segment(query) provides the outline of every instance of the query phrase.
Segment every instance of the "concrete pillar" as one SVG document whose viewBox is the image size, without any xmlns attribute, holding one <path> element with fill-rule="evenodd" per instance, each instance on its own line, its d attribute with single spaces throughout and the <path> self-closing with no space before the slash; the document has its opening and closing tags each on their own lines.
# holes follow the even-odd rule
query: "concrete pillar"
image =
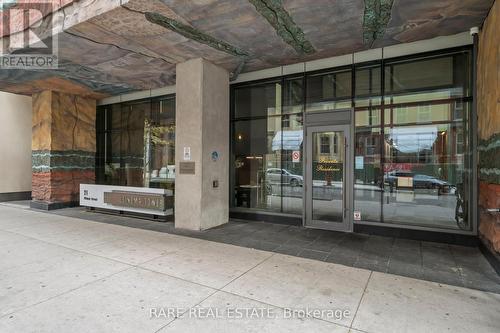
<svg viewBox="0 0 500 333">
<path fill-rule="evenodd" d="M 175 197 L 175 224 L 176 228 L 195 230 L 205 230 L 228 222 L 229 214 L 229 72 L 203 59 L 194 59 L 177 65 L 176 74 L 176 174 Z M 194 165 L 194 173 L 190 170 Z"/>
<path fill-rule="evenodd" d="M 95 168 L 96 134 L 95 126 L 96 104 L 95 100 L 73 95 L 50 91 L 33 94 L 32 137 L 32 207 L 46 210 L 75 205 L 78 203 L 80 183 L 95 183 Z"/>
</svg>

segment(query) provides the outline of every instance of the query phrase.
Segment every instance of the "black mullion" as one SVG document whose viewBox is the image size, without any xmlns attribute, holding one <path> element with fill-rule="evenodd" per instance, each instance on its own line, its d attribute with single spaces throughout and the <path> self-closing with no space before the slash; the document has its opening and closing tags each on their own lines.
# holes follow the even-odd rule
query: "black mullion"
<svg viewBox="0 0 500 333">
<path fill-rule="evenodd" d="M 280 211 L 282 214 L 283 210 L 283 170 L 283 128 L 284 114 L 283 110 L 284 106 L 284 97 L 285 81 L 283 77 L 282 77 L 280 82 L 281 86 L 280 92 L 281 92 L 280 100 L 281 102 L 281 123 L 280 121 L 281 126 L 280 131 L 281 135 L 280 142 L 281 140 L 280 159 L 280 183 L 281 181 L 280 188 Z"/>
<path fill-rule="evenodd" d="M 382 224 L 384 221 L 384 182 L 385 174 L 384 170 L 385 166 L 385 149 L 384 151 L 385 143 L 384 145 L 385 139 L 385 63 L 384 59 L 381 59 L 380 64 L 380 99 L 381 97 L 380 104 L 380 142 L 379 140 L 381 158 L 380 159 L 381 165 L 380 172 L 381 174 L 379 179 L 381 182 L 381 192 L 382 194 L 380 200 L 381 200 L 380 221 Z M 392 76 L 391 78 L 391 84 L 392 82 Z"/>
</svg>

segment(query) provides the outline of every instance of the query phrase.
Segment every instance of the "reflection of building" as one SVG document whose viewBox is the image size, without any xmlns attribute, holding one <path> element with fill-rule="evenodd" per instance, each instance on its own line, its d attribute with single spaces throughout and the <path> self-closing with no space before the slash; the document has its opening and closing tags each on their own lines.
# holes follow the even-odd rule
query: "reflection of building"
<svg viewBox="0 0 500 333">
<path fill-rule="evenodd" d="M 320 135 L 319 139 L 316 143 L 315 152 L 313 159 L 317 161 L 325 160 L 340 161 L 340 162 L 344 160 L 344 150 L 340 147 L 344 145 L 344 137 L 337 133 L 333 132 L 331 133 L 324 133 Z"/>
</svg>

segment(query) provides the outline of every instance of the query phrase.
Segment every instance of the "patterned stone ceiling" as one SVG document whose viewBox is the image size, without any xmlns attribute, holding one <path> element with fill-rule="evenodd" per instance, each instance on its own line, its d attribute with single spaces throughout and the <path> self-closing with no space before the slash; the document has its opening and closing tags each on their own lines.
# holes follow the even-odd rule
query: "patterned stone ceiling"
<svg viewBox="0 0 500 333">
<path fill-rule="evenodd" d="M 0 69 L 0 90 L 28 94 L 45 89 L 51 89 L 88 95 L 98 98 L 136 90 L 152 89 L 175 84 L 175 64 L 200 56 L 234 73 L 245 72 L 338 55 L 374 48 L 459 33 L 482 24 L 495 0 L 239 0 L 82 0 L 78 1 L 54 0 L 53 9 L 44 12 L 39 23 L 56 18 L 56 29 L 48 29 L 46 24 L 38 24 L 34 31 L 49 40 L 53 30 L 58 41 L 59 70 L 36 70 Z M 10 32 L 6 29 L 0 30 L 4 43 L 27 26 L 20 20 Z M 5 18 L 6 8 L 0 17 Z"/>
</svg>

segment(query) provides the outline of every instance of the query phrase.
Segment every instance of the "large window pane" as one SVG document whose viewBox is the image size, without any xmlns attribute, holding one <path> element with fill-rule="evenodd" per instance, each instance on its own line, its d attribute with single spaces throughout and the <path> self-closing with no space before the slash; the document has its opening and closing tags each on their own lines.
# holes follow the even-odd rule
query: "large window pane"
<svg viewBox="0 0 500 333">
<path fill-rule="evenodd" d="M 304 92 L 303 88 L 304 80 L 303 77 L 284 81 L 283 106 L 284 114 L 282 117 L 282 124 L 281 139 L 281 144 L 274 144 L 280 149 L 282 169 L 281 189 L 282 205 L 282 212 L 294 214 L 302 214 L 303 202 L 303 124 Z"/>
<path fill-rule="evenodd" d="M 290 113 L 302 113 L 304 108 L 304 80 L 303 76 L 298 78 L 288 79 L 284 81 L 283 90 L 283 113 L 289 114 Z"/>
<path fill-rule="evenodd" d="M 124 181 L 123 170 L 121 162 L 121 136 L 119 132 L 114 131 L 110 131 L 105 133 L 106 147 L 106 152 L 105 171 L 104 184 L 115 185 L 125 185 Z"/>
<path fill-rule="evenodd" d="M 381 222 L 381 205 L 383 186 L 382 188 L 383 178 L 381 156 L 382 149 L 381 128 L 377 126 L 371 128 L 364 120 L 366 117 L 365 111 L 355 113 L 356 121 L 355 139 L 354 188 L 354 211 L 359 212 L 362 220 L 367 221 Z"/>
<path fill-rule="evenodd" d="M 386 148 L 385 152 L 384 179 L 385 192 L 384 205 L 384 221 L 390 223 L 426 225 L 432 227 L 456 228 L 464 226 L 468 221 L 460 221 L 456 214 L 458 197 L 468 200 L 468 194 L 463 192 L 469 173 L 465 167 L 465 148 L 463 123 L 453 123 L 441 124 L 438 123 L 420 126 L 396 126 L 392 128 L 387 128 L 384 135 Z"/>
<path fill-rule="evenodd" d="M 175 189 L 175 99 L 172 98 L 158 100 L 152 103 L 151 117 L 146 122 L 145 132 L 147 165 L 145 167 L 146 176 L 149 187 L 156 188 L 163 188 L 173 190 Z"/>
<path fill-rule="evenodd" d="M 356 68 L 355 77 L 355 107 L 370 107 L 376 105 L 380 105 L 381 101 L 381 70 L 379 65 L 374 66 L 365 66 Z"/>
<path fill-rule="evenodd" d="M 385 68 L 384 104 L 379 103 L 378 97 L 381 92 L 376 82 L 380 82 L 380 72 L 375 68 L 358 68 L 356 72 L 355 117 L 355 211 L 361 212 L 361 220 L 404 225 L 415 225 L 428 227 L 470 230 L 467 210 L 470 194 L 470 155 L 468 123 L 470 104 L 462 99 L 470 95 L 469 53 L 463 52 L 455 54 L 417 60 L 410 60 L 388 63 Z"/>
<path fill-rule="evenodd" d="M 380 106 L 382 89 L 380 65 L 371 65 L 369 66 L 360 66 L 356 67 L 355 78 L 355 113 L 354 118 L 355 126 L 354 169 L 354 210 L 363 221 L 382 222 L 382 212 L 381 201 L 383 196 L 382 189 L 383 178 L 382 165 L 382 146 L 381 128 L 384 114 Z"/>
<path fill-rule="evenodd" d="M 235 196 L 234 201 L 236 207 L 255 208 L 280 212 L 281 208 L 281 158 L 279 148 L 273 145 L 277 134 L 281 133 L 281 117 L 271 117 L 269 118 L 252 120 L 238 121 L 233 124 L 233 143 L 235 178 L 234 182 L 235 190 Z"/>
<path fill-rule="evenodd" d="M 283 126 L 281 131 L 276 134 L 273 140 L 273 150 L 279 154 L 281 158 L 281 168 L 280 172 L 281 178 L 275 179 L 281 183 L 277 190 L 281 190 L 281 193 L 273 193 L 281 198 L 281 211 L 287 213 L 298 214 L 302 214 L 303 178 L 302 135 L 303 137 L 302 124 L 302 114 L 296 114 L 288 116 L 286 122 L 282 121 L 282 124 L 288 124 L 289 120 L 292 126 L 286 127 Z"/>
<path fill-rule="evenodd" d="M 233 90 L 234 98 L 234 116 L 232 126 L 233 137 L 232 142 L 232 148 L 234 164 L 233 178 L 234 192 L 233 202 L 235 207 L 298 214 L 302 214 L 303 178 L 302 153 L 303 137 L 304 81 L 303 77 L 284 79 L 278 83 L 271 82 L 253 86 L 239 87 Z"/>
<path fill-rule="evenodd" d="M 234 118 L 240 118 L 263 117 L 281 114 L 281 87 L 280 83 L 267 83 L 248 87 L 238 88 L 234 90 Z"/>
<path fill-rule="evenodd" d="M 97 142 L 96 177 L 97 183 L 102 184 L 141 187 L 149 187 L 174 189 L 175 177 L 175 97 L 164 97 L 156 100 L 148 100 L 110 105 L 99 108 L 97 120 Z"/>
<path fill-rule="evenodd" d="M 139 130 L 126 130 L 121 132 L 121 156 L 123 168 L 124 184 L 126 186 L 142 187 L 145 186 L 144 181 L 144 129 Z"/>
<path fill-rule="evenodd" d="M 306 111 L 331 111 L 350 108 L 352 103 L 352 85 L 351 70 L 345 70 L 336 72 L 317 74 L 307 76 L 307 98 Z"/>
<path fill-rule="evenodd" d="M 469 64 L 469 52 L 423 59 L 415 61 L 409 61 L 390 63 L 385 66 L 385 104 L 416 102 L 421 101 L 441 100 L 453 98 L 466 97 L 470 95 L 468 62 Z"/>
</svg>

